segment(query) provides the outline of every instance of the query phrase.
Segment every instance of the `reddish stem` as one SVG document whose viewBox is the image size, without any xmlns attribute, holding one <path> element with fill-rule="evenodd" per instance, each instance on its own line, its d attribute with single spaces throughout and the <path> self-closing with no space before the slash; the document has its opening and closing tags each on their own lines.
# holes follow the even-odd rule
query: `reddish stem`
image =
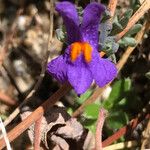
<svg viewBox="0 0 150 150">
<path fill-rule="evenodd" d="M 41 134 L 41 128 L 42 120 L 42 116 L 35 122 L 34 131 L 34 136 L 35 134 L 34 139 L 34 150 L 40 150 Z"/>
<path fill-rule="evenodd" d="M 103 108 L 101 108 L 99 112 L 98 121 L 97 119 L 96 133 L 95 138 L 96 142 L 95 146 L 96 150 L 102 150 L 102 130 L 106 116 L 106 110 Z"/>
</svg>

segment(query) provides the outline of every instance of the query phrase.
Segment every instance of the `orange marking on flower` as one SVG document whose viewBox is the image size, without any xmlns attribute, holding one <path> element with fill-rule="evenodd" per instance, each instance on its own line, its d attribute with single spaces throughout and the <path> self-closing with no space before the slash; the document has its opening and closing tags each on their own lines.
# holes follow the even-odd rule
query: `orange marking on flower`
<svg viewBox="0 0 150 150">
<path fill-rule="evenodd" d="M 101 58 L 102 57 L 106 54 L 106 53 L 102 51 L 99 53 Z"/>
<path fill-rule="evenodd" d="M 87 63 L 91 61 L 92 57 L 92 48 L 90 44 L 86 42 L 82 43 L 82 49 L 85 60 Z"/>
<path fill-rule="evenodd" d="M 81 44 L 80 42 L 74 42 L 76 43 L 71 44 L 71 61 L 75 61 L 80 54 L 81 52 L 81 47 L 82 49 Z"/>
<path fill-rule="evenodd" d="M 72 44 L 71 45 L 71 61 L 74 62 L 81 53 L 82 52 L 84 56 L 84 58 L 87 63 L 91 61 L 92 57 L 92 48 L 90 44 L 86 42 L 76 42 Z"/>
</svg>

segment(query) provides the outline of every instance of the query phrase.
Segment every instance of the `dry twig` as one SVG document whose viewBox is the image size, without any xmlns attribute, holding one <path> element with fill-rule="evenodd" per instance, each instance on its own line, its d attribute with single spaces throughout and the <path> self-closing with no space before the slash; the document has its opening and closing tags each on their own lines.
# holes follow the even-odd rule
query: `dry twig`
<svg viewBox="0 0 150 150">
<path fill-rule="evenodd" d="M 108 9 L 110 11 L 111 19 L 110 18 L 111 22 L 114 16 L 117 4 L 118 0 L 109 0 Z"/>
</svg>

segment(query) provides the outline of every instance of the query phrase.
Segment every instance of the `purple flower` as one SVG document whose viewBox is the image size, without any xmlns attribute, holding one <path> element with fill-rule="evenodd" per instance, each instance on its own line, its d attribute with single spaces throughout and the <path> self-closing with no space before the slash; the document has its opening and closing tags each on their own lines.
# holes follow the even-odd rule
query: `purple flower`
<svg viewBox="0 0 150 150">
<path fill-rule="evenodd" d="M 66 2 L 61 2 L 56 5 L 56 10 L 59 12 L 63 19 L 64 23 L 66 27 L 68 42 L 69 45 L 66 49 L 64 54 L 60 56 L 48 63 L 47 70 L 52 76 L 62 83 L 68 81 L 72 86 L 76 92 L 79 95 L 85 92 L 90 86 L 94 79 L 96 83 L 100 88 L 104 86 L 112 80 L 114 79 L 117 73 L 117 70 L 114 64 L 108 60 L 100 57 L 98 50 L 98 39 L 99 41 L 98 31 L 99 23 L 101 15 L 104 12 L 105 8 L 104 6 L 98 3 L 94 2 L 89 4 L 84 10 L 83 19 L 80 26 L 78 14 L 75 7 L 72 3 Z"/>
</svg>

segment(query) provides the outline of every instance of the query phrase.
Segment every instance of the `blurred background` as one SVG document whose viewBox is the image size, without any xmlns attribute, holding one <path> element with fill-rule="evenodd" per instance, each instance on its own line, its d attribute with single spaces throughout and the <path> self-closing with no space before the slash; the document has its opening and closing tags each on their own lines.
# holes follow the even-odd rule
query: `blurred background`
<svg viewBox="0 0 150 150">
<path fill-rule="evenodd" d="M 32 90 L 39 79 L 44 63 L 44 62 L 48 55 L 47 50 L 50 22 L 50 12 L 55 9 L 49 0 L 0 0 L 0 116 L 4 122 L 16 107 L 23 102 L 26 97 Z M 87 129 L 89 129 L 94 135 L 96 127 L 96 121 L 98 116 L 99 108 L 104 107 L 108 112 L 108 116 L 106 119 L 103 132 L 103 139 L 105 139 L 127 124 L 131 119 L 135 118 L 148 103 L 150 96 L 150 33 L 148 32 L 144 36 L 143 40 L 138 45 L 130 56 L 126 64 L 113 82 L 95 102 L 95 103 L 85 107 L 83 114 L 78 117 L 78 121 Z M 124 29 L 130 18 L 141 5 L 141 1 L 135 0 L 118 0 L 117 8 L 113 22 L 112 29 L 108 36 L 113 37 Z M 120 48 L 113 48 L 114 44 L 112 41 L 100 43 L 100 48 L 105 48 L 109 51 L 107 56 L 115 62 L 117 62 L 121 58 L 128 46 L 134 46 L 136 43 L 134 37 L 140 30 L 144 22 L 148 18 L 147 14 L 141 18 L 135 26 L 118 42 Z M 46 73 L 34 96 L 22 109 L 22 113 L 28 110 L 33 110 L 42 103 L 60 87 L 60 84 L 53 78 Z M 48 62 L 62 53 L 67 45 L 66 42 L 65 31 L 62 19 L 58 13 L 54 10 L 54 18 L 53 22 L 54 26 L 53 35 L 53 42 L 49 44 L 48 51 L 49 49 L 49 55 Z M 94 91 L 96 86 L 93 84 L 89 90 L 84 94 L 78 97 L 73 90 L 72 90 L 62 98 L 58 105 L 65 108 L 65 111 L 71 115 L 85 100 L 91 96 Z M 120 138 L 119 142 L 125 141 L 127 139 L 138 139 L 141 143 L 142 136 L 142 132 L 146 129 L 148 120 L 143 118 L 143 122 L 134 131 L 132 135 L 128 135 L 125 137 Z M 77 0 L 72 2 L 76 4 L 80 17 L 82 17 L 82 12 L 85 7 L 91 1 L 87 0 Z M 15 149 L 19 149 L 23 142 L 26 150 L 29 142 L 24 141 L 20 136 L 20 142 L 16 142 L 14 145 Z M 9 124 L 8 131 L 22 119 L 18 117 Z M 107 6 L 108 2 L 107 0 L 102 0 L 102 3 Z"/>
</svg>

